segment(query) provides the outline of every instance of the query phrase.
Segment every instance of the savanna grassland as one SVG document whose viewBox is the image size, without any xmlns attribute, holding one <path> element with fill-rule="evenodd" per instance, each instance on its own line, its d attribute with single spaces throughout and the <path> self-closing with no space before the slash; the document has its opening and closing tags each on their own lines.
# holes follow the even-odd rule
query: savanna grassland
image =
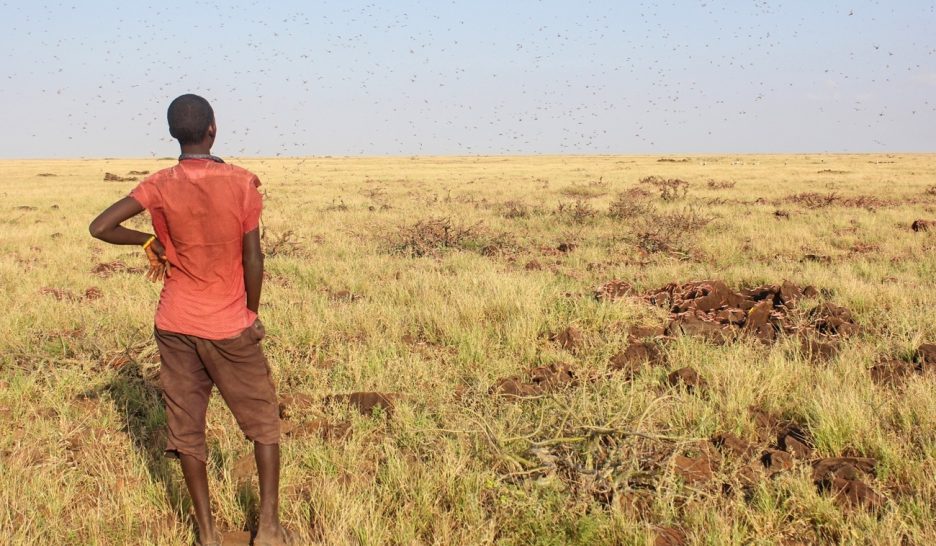
<svg viewBox="0 0 936 546">
<path fill-rule="evenodd" d="M 936 219 L 936 157 L 929 155 L 800 155 L 780 156 L 249 159 L 237 162 L 260 175 L 266 200 L 262 228 L 267 272 L 260 315 L 269 331 L 264 344 L 283 403 L 283 520 L 309 544 L 934 544 L 936 538 L 936 374 L 925 344 L 936 343 L 936 229 L 912 231 L 915 219 Z M 3 544 L 192 544 L 194 536 L 179 466 L 161 456 L 165 433 L 152 324 L 159 287 L 144 280 L 141 249 L 103 245 L 87 234 L 89 220 L 143 177 L 175 160 L 7 161 L 0 163 L 0 293 L 6 306 L 0 317 L 0 528 Z M 209 410 L 209 471 L 218 523 L 229 532 L 250 528 L 258 510 L 250 448 L 217 395 Z M 147 227 L 145 214 L 129 223 Z"/>
</svg>

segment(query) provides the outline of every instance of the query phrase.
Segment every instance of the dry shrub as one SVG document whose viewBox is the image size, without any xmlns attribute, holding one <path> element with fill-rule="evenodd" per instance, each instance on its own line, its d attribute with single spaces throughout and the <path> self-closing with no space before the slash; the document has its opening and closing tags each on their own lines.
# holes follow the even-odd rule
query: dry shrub
<svg viewBox="0 0 936 546">
<path fill-rule="evenodd" d="M 863 195 L 852 197 L 842 197 L 833 192 L 827 194 L 823 194 L 815 192 L 805 192 L 788 196 L 785 201 L 812 209 L 816 209 L 834 206 L 861 208 L 871 211 L 881 207 L 888 206 L 891 202 L 872 196 Z"/>
<path fill-rule="evenodd" d="M 573 203 L 559 203 L 559 204 L 554 214 L 564 218 L 568 221 L 578 224 L 583 224 L 592 221 L 597 217 L 598 211 L 586 201 L 582 199 L 578 199 Z"/>
<path fill-rule="evenodd" d="M 266 257 L 285 256 L 295 256 L 301 251 L 301 247 L 298 238 L 292 230 L 288 230 L 278 235 L 271 233 L 270 230 L 264 230 L 262 236 L 264 243 L 264 253 Z"/>
<path fill-rule="evenodd" d="M 449 217 L 422 219 L 410 225 L 403 226 L 388 240 L 390 252 L 411 257 L 436 256 L 447 250 L 464 250 L 476 252 L 488 256 L 503 254 L 515 246 L 514 242 L 507 232 L 495 233 L 488 229 L 480 222 L 470 225 L 460 225 L 453 222 Z"/>
<path fill-rule="evenodd" d="M 722 180 L 718 180 L 710 179 L 706 184 L 708 188 L 713 189 L 730 189 L 735 188 L 736 182 L 732 181 Z"/>
<path fill-rule="evenodd" d="M 689 158 L 684 158 L 678 159 L 665 157 L 657 160 L 657 162 L 666 163 L 686 163 L 690 161 Z"/>
<path fill-rule="evenodd" d="M 674 201 L 686 197 L 688 191 L 689 183 L 680 179 L 667 179 L 656 176 L 649 176 L 640 180 L 640 183 L 654 187 L 660 194 L 660 198 L 665 201 Z"/>
<path fill-rule="evenodd" d="M 502 209 L 501 215 L 505 218 L 509 219 L 528 218 L 530 215 L 530 209 L 526 204 L 515 201 L 507 201 L 501 205 Z"/>
<path fill-rule="evenodd" d="M 602 177 L 595 181 L 591 181 L 585 184 L 574 184 L 561 189 L 560 193 L 565 196 L 580 199 L 590 199 L 599 197 L 607 194 L 609 190 L 609 183 L 605 182 Z"/>
<path fill-rule="evenodd" d="M 924 190 L 924 194 L 932 196 L 936 196 L 936 185 L 932 185 L 934 186 L 930 186 Z"/>
<path fill-rule="evenodd" d="M 624 192 L 618 193 L 614 200 L 609 204 L 608 215 L 612 218 L 618 220 L 625 220 L 634 218 L 648 213 L 653 210 L 653 206 L 649 201 L 649 192 L 640 188 L 631 188 Z"/>
<path fill-rule="evenodd" d="M 703 214 L 696 209 L 688 207 L 682 210 L 660 213 L 652 213 L 639 217 L 635 227 L 634 234 L 637 246 L 648 253 L 665 252 L 685 253 L 693 235 L 710 223 L 715 218 Z"/>
<path fill-rule="evenodd" d="M 333 199 L 332 203 L 323 208 L 324 211 L 333 211 L 344 212 L 350 209 L 341 198 Z"/>
</svg>

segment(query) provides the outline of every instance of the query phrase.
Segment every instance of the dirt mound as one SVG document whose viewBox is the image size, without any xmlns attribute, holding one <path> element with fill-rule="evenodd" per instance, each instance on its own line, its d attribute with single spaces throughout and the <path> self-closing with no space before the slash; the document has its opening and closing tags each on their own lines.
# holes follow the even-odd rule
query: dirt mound
<svg viewBox="0 0 936 546">
<path fill-rule="evenodd" d="M 674 371 L 668 375 L 668 383 L 672 386 L 676 386 L 683 385 L 690 392 L 696 392 L 701 391 L 707 388 L 707 382 L 699 375 L 697 371 L 690 367 L 685 367 Z"/>
<path fill-rule="evenodd" d="M 823 458 L 813 462 L 813 480 L 820 492 L 831 494 L 835 502 L 844 508 L 864 508 L 873 510 L 881 507 L 885 499 L 862 480 L 866 476 L 874 476 L 876 471 L 876 461 L 870 458 L 854 457 Z"/>
<path fill-rule="evenodd" d="M 631 295 L 633 292 L 633 287 L 627 282 L 619 280 L 612 280 L 597 288 L 594 293 L 595 299 L 599 301 L 611 301 Z"/>
<path fill-rule="evenodd" d="M 633 341 L 624 350 L 619 352 L 612 357 L 608 368 L 612 371 L 620 371 L 624 372 L 629 379 L 635 375 L 647 365 L 658 365 L 662 364 L 664 360 L 663 355 L 659 347 L 654 342 L 638 341 Z"/>
<path fill-rule="evenodd" d="M 925 367 L 936 366 L 936 344 L 932 343 L 925 343 L 918 348 L 915 355 L 915 359 L 917 363 Z"/>
<path fill-rule="evenodd" d="M 529 373 L 530 381 L 524 381 L 516 376 L 500 379 L 490 389 L 491 394 L 517 398 L 538 396 L 550 391 L 577 384 L 577 377 L 575 371 L 567 364 L 558 364 L 554 363 L 547 366 L 540 366 L 532 369 Z"/>
<path fill-rule="evenodd" d="M 703 451 L 694 456 L 676 455 L 673 460 L 673 469 L 676 475 L 689 483 L 701 483 L 709 481 L 714 477 L 713 468 L 713 462 L 709 454 Z"/>
<path fill-rule="evenodd" d="M 928 231 L 936 226 L 936 220 L 927 220 L 919 219 L 912 222 L 911 229 L 915 232 L 919 232 Z"/>
<path fill-rule="evenodd" d="M 931 373 L 936 367 L 936 344 L 927 343 L 920 346 L 915 352 L 913 362 L 894 358 L 886 358 L 879 361 L 868 370 L 873 383 L 885 386 L 899 386 L 914 375 Z"/>
<path fill-rule="evenodd" d="M 834 336 L 843 337 L 857 333 L 859 329 L 848 309 L 827 302 L 819 305 L 804 314 L 796 306 L 798 301 L 819 296 L 818 290 L 810 286 L 802 288 L 786 280 L 782 284 L 764 286 L 738 291 L 732 290 L 720 279 L 679 284 L 672 283 L 642 296 L 650 303 L 669 308 L 670 320 L 664 332 L 671 336 L 686 335 L 700 337 L 716 343 L 725 343 L 743 335 L 751 336 L 765 342 L 775 341 L 780 334 L 803 334 L 814 333 L 812 337 L 827 336 L 825 340 L 813 339 L 807 347 L 808 352 L 830 355 L 837 349 L 817 343 L 832 343 Z"/>
<path fill-rule="evenodd" d="M 688 544 L 688 539 L 686 534 L 683 530 L 673 527 L 660 527 L 658 526 L 653 528 L 654 540 L 654 546 L 684 546 Z"/>
<path fill-rule="evenodd" d="M 583 337 L 581 332 L 576 326 L 570 326 L 562 330 L 553 334 L 549 337 L 550 341 L 555 342 L 563 349 L 573 352 L 580 348 L 583 342 Z"/>
</svg>

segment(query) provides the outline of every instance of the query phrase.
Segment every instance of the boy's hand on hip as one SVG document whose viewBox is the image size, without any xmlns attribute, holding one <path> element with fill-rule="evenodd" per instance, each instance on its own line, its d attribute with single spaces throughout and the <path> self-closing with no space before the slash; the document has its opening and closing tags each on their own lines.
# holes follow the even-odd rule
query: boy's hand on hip
<svg viewBox="0 0 936 546">
<path fill-rule="evenodd" d="M 152 282 L 162 281 L 167 277 L 171 277 L 171 268 L 170 264 L 166 258 L 164 247 L 158 239 L 154 239 L 145 249 L 146 254 L 149 262 L 149 270 L 146 274 L 146 278 Z"/>
</svg>

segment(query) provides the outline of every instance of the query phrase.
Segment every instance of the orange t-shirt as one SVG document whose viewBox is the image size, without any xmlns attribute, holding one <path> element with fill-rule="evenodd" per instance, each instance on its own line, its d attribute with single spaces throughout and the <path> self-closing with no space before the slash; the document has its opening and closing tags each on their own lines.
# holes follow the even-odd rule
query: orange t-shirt
<svg viewBox="0 0 936 546">
<path fill-rule="evenodd" d="M 155 317 L 156 327 L 162 330 L 217 340 L 236 336 L 256 320 L 256 314 L 247 308 L 242 256 L 243 234 L 258 228 L 262 205 L 259 179 L 247 170 L 232 165 L 201 159 L 185 159 L 175 166 L 157 172 L 143 180 L 129 195 L 150 212 L 154 229 L 159 240 L 166 247 L 166 256 L 171 265 L 171 276 L 165 279 Z"/>
</svg>

